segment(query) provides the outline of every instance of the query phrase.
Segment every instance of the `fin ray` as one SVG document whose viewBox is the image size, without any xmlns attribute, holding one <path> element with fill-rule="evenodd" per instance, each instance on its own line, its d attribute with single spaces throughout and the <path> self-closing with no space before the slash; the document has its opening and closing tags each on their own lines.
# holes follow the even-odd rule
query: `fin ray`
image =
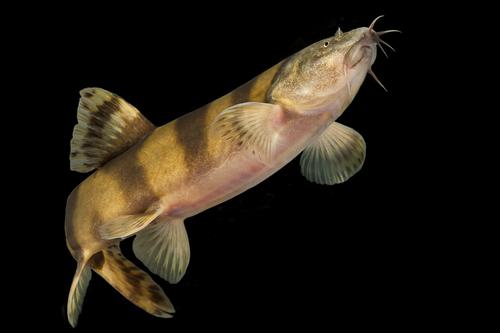
<svg viewBox="0 0 500 333">
<path fill-rule="evenodd" d="M 190 250 L 188 237 L 183 220 L 171 220 L 169 221 L 157 221 L 138 233 L 133 243 L 133 249 L 136 257 L 142 261 L 150 271 L 158 275 L 170 283 L 177 283 L 181 280 L 185 273 L 190 259 Z"/>
<path fill-rule="evenodd" d="M 300 159 L 301 171 L 305 178 L 314 183 L 331 185 L 341 183 L 347 180 L 360 170 L 364 162 L 366 151 L 366 145 L 364 140 L 360 134 L 352 129 L 339 123 L 333 122 L 316 141 L 304 150 Z"/>
<path fill-rule="evenodd" d="M 70 170 L 81 172 L 89 172 L 101 166 L 130 147 L 155 128 L 137 109 L 118 96 L 100 88 L 86 88 L 80 91 L 81 96 L 77 114 L 78 123 L 74 128 L 71 142 L 70 165 Z"/>
<path fill-rule="evenodd" d="M 109 221 L 99 226 L 99 232 L 102 238 L 109 240 L 109 239 L 124 238 L 128 237 L 138 232 L 146 227 L 161 214 L 161 207 L 152 206 L 156 208 L 149 209 L 145 213 L 141 214 L 133 215 L 128 215 L 120 216 Z"/>
<path fill-rule="evenodd" d="M 165 318 L 171 318 L 175 310 L 172 304 L 161 288 L 148 274 L 140 269 L 122 255 L 118 245 L 114 245 L 109 248 L 95 255 L 90 263 L 93 270 L 101 276 L 121 294 L 135 305 L 147 312 L 155 316 Z"/>
<path fill-rule="evenodd" d="M 92 274 L 91 269 L 87 266 L 85 262 L 78 262 L 77 268 L 68 297 L 67 310 L 67 315 L 69 323 L 72 327 L 76 327 L 78 320 L 78 318 L 82 310 L 83 303 L 86 293 L 88 285 L 91 279 Z"/>
<path fill-rule="evenodd" d="M 214 126 L 221 134 L 223 138 L 256 154 L 264 161 L 270 160 L 279 141 L 279 134 L 277 129 L 282 118 L 284 109 L 278 105 L 266 103 L 249 102 L 234 105 L 226 109 L 219 114 L 214 122 Z"/>
</svg>

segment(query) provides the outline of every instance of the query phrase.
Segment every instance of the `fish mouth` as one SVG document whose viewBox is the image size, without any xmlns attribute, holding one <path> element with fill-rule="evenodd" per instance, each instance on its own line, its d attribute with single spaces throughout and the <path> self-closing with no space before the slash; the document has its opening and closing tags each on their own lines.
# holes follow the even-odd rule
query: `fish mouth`
<svg viewBox="0 0 500 333">
<path fill-rule="evenodd" d="M 385 87 L 375 74 L 371 68 L 375 60 L 376 56 L 376 47 L 381 48 L 380 49 L 387 59 L 388 55 L 383 46 L 386 46 L 394 52 L 396 51 L 391 45 L 384 41 L 381 37 L 386 34 L 396 32 L 401 33 L 401 30 L 393 30 L 395 29 L 380 31 L 378 32 L 374 30 L 374 26 L 377 21 L 385 15 L 380 15 L 374 19 L 367 29 L 358 43 L 361 43 L 361 49 L 368 48 L 372 49 L 372 57 L 368 71 L 368 72 L 381 87 L 387 92 L 387 90 Z"/>
<path fill-rule="evenodd" d="M 384 17 L 384 15 L 380 15 L 372 21 L 372 22 L 368 28 L 368 33 L 367 37 L 372 40 L 372 43 L 374 43 L 379 47 L 386 57 L 388 57 L 388 56 L 385 50 L 382 45 L 384 45 L 390 49 L 395 53 L 395 49 L 389 44 L 383 40 L 382 40 L 381 36 L 386 35 L 384 34 L 396 32 L 401 33 L 401 31 L 392 29 L 390 30 L 386 30 L 378 32 L 373 29 L 375 24 L 380 18 Z"/>
</svg>

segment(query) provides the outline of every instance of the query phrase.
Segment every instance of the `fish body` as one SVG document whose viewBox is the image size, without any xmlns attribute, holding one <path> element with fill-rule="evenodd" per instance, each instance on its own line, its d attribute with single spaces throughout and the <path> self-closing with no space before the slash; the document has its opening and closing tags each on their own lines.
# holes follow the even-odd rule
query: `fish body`
<svg viewBox="0 0 500 333">
<path fill-rule="evenodd" d="M 132 106 L 118 96 L 99 88 L 82 89 L 78 115 L 79 124 L 75 127 L 70 158 L 72 169 L 81 172 L 96 170 L 71 193 L 67 203 L 65 224 L 67 245 L 78 264 L 68 300 L 68 318 L 71 325 L 76 325 L 92 270 L 100 275 L 129 300 L 149 313 L 161 317 L 170 317 L 175 310 L 163 291 L 147 274 L 120 254 L 119 241 L 135 235 L 134 253 L 153 272 L 172 283 L 178 282 L 184 274 L 190 258 L 188 238 L 184 226 L 184 220 L 237 195 L 265 180 L 302 152 L 301 171 L 308 180 L 322 184 L 333 184 L 345 181 L 361 168 L 365 155 L 365 142 L 357 132 L 336 122 L 355 96 L 376 58 L 376 48 L 379 38 L 372 25 L 368 28 L 360 28 L 320 41 L 286 59 L 237 89 L 211 103 L 159 127 L 155 127 Z"/>
</svg>

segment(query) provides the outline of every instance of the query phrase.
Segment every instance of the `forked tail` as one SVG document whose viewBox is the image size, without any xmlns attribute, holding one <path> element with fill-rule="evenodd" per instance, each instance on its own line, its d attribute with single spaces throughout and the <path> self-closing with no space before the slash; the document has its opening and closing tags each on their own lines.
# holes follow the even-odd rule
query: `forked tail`
<svg viewBox="0 0 500 333">
<path fill-rule="evenodd" d="M 78 262 L 77 269 L 75 273 L 68 297 L 67 310 L 68 321 L 72 327 L 76 327 L 78 319 L 80 313 L 82 308 L 83 302 L 89 282 L 91 278 L 91 269 L 88 267 L 87 262 Z"/>
<path fill-rule="evenodd" d="M 170 318 L 175 311 L 173 306 L 168 298 L 163 291 L 153 280 L 149 275 L 140 269 L 122 255 L 118 245 L 113 245 L 107 249 L 96 254 L 86 263 L 79 263 L 77 268 L 68 299 L 68 319 L 71 325 L 75 327 L 81 310 L 84 297 L 91 275 L 91 268 L 102 277 L 126 298 L 134 304 L 150 314 L 160 317 L 166 318 Z"/>
</svg>

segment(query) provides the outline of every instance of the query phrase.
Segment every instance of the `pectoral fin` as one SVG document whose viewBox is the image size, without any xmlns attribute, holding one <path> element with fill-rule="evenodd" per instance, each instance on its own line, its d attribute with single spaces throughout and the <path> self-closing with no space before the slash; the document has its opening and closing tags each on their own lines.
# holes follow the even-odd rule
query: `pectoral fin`
<svg viewBox="0 0 500 333">
<path fill-rule="evenodd" d="M 138 232 L 146 227 L 161 214 L 161 210 L 159 206 L 154 208 L 151 208 L 143 214 L 132 215 L 128 215 L 120 216 L 104 223 L 99 227 L 99 231 L 102 238 L 105 239 L 125 238 L 130 236 Z"/>
<path fill-rule="evenodd" d="M 366 145 L 364 140 L 360 134 L 351 128 L 335 122 L 326 129 L 318 139 L 318 140 L 304 150 L 302 154 L 300 162 L 302 174 L 310 181 L 315 183 L 331 185 L 344 182 L 361 169 L 365 158 L 366 150 Z"/>
<path fill-rule="evenodd" d="M 249 102 L 235 105 L 225 110 L 218 115 L 214 123 L 214 127 L 221 134 L 223 138 L 242 148 L 246 149 L 254 154 L 259 156 L 262 160 L 266 161 L 270 160 L 279 141 L 279 129 L 285 114 L 285 110 L 281 106 L 267 103 Z"/>
</svg>

